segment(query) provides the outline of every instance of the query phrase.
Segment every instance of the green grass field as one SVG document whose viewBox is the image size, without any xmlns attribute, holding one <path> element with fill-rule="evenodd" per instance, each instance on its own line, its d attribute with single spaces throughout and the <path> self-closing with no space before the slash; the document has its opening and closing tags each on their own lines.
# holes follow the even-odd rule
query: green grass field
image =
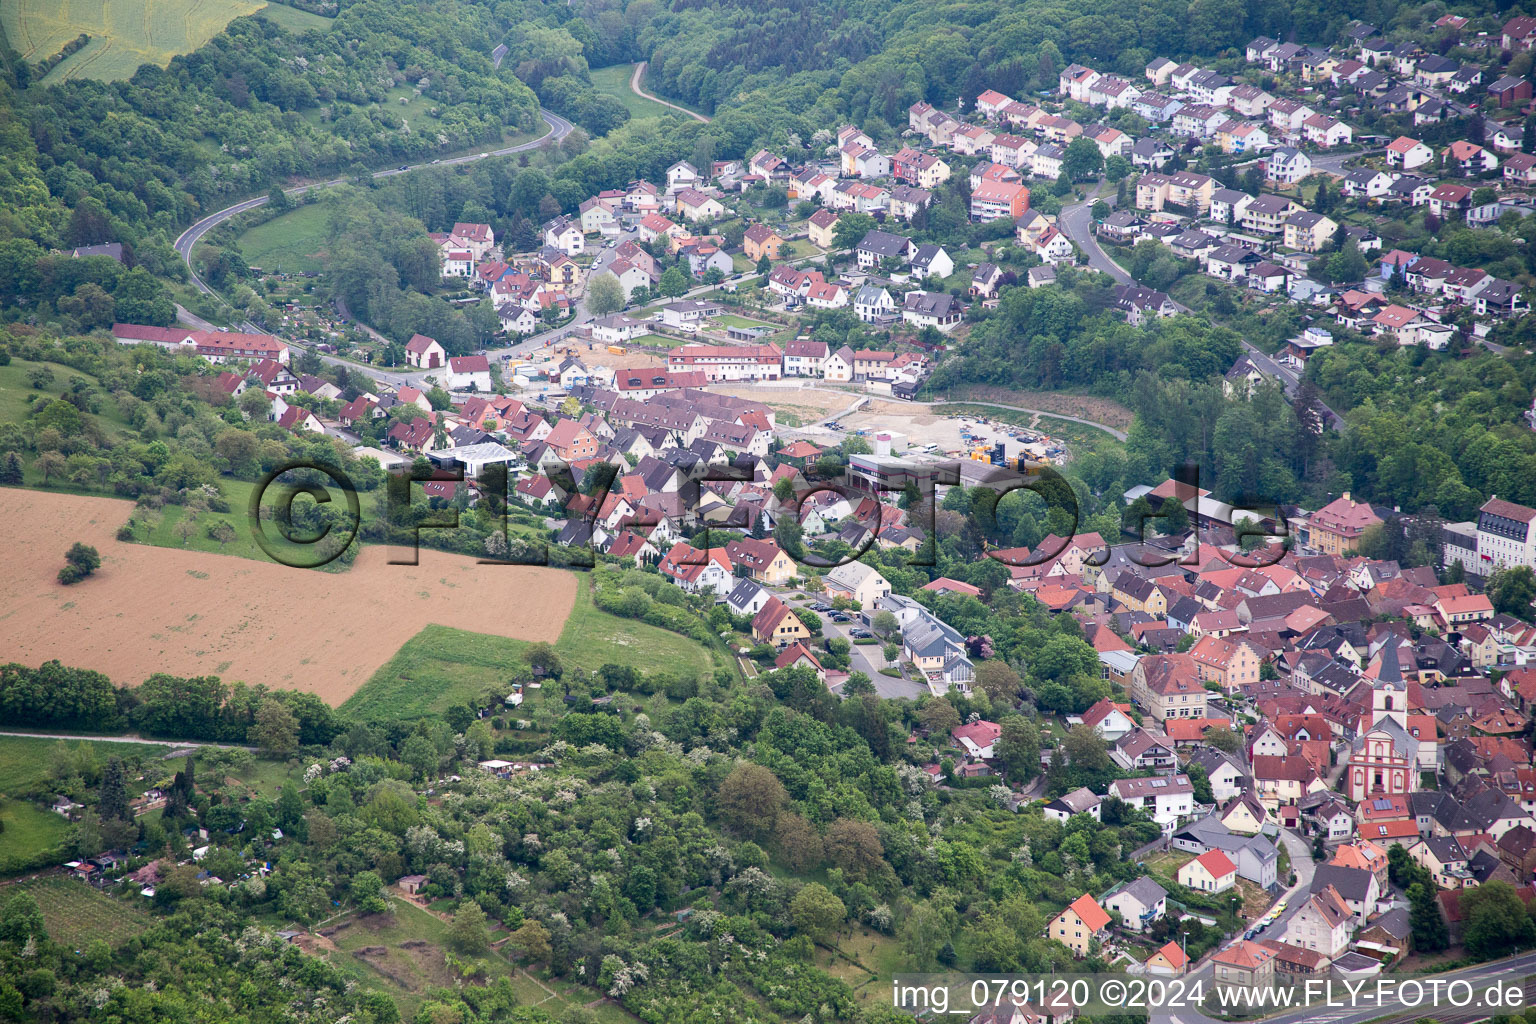
<svg viewBox="0 0 1536 1024">
<path fill-rule="evenodd" d="M 278 3 L 269 3 L 258 12 L 259 16 L 271 21 L 288 31 L 296 34 L 311 30 L 327 31 L 333 23 L 333 19 Z"/>
<path fill-rule="evenodd" d="M 0 833 L 0 870 L 15 870 L 17 866 L 31 862 L 31 858 L 59 844 L 68 833 L 69 825 L 61 815 L 21 800 L 0 800 L 0 822 L 4 826 Z"/>
<path fill-rule="evenodd" d="M 762 327 L 773 327 L 778 330 L 778 325 L 759 320 L 755 320 L 732 314 L 722 314 L 713 319 L 724 326 L 741 328 Z"/>
<path fill-rule="evenodd" d="M 629 110 L 633 118 L 648 118 L 666 116 L 686 116 L 669 107 L 638 95 L 630 89 L 630 81 L 635 68 L 635 64 L 623 64 L 589 71 L 589 76 L 596 91 L 615 97 Z"/>
<path fill-rule="evenodd" d="M 299 207 L 251 229 L 240 236 L 238 244 L 248 264 L 270 273 L 316 271 L 323 269 L 322 255 L 328 234 L 328 214 L 325 206 L 317 203 Z"/>
<path fill-rule="evenodd" d="M 137 778 L 138 772 L 133 766 L 145 758 L 161 758 L 173 748 L 167 746 L 87 740 L 62 741 L 39 737 L 0 736 L 0 821 L 5 826 L 0 832 L 0 871 L 14 870 L 16 866 L 32 863 L 36 856 L 51 849 L 65 839 L 69 826 L 63 817 L 37 805 L 34 801 L 18 798 L 22 794 L 46 794 L 51 791 L 50 784 L 53 749 L 64 741 L 71 747 L 89 746 L 99 764 L 114 754 L 129 762 L 130 780 Z M 143 785 L 130 781 L 129 794 L 142 792 Z M 151 778 L 157 769 L 150 767 Z"/>
<path fill-rule="evenodd" d="M 62 741 L 72 746 L 83 742 L 90 745 L 97 761 L 102 762 L 114 754 L 130 761 L 145 757 L 157 757 L 171 750 L 171 746 L 90 740 L 73 740 L 63 741 L 42 737 L 0 736 L 0 795 L 30 792 L 48 779 L 51 765 L 50 750 Z"/>
<path fill-rule="evenodd" d="M 396 899 L 392 916 L 366 919 L 353 914 L 320 928 L 338 949 L 327 955 L 333 965 L 366 988 L 384 992 L 395 1000 L 405 1020 L 415 1019 L 428 987 L 453 987 L 459 982 L 453 967 L 446 962 L 443 951 L 449 924 L 444 918 L 401 899 Z M 567 983 L 535 981 L 498 951 L 494 950 L 474 960 L 479 969 L 473 983 L 482 984 L 504 977 L 509 978 L 521 1006 L 537 1006 L 559 1020 L 574 1007 L 602 997 L 599 991 Z M 593 1007 L 589 1018 L 597 1024 L 627 1024 L 637 1019 L 616 1005 L 606 1004 Z"/>
<path fill-rule="evenodd" d="M 367 988 L 384 991 L 396 1000 L 404 1020 L 414 1019 L 428 987 L 456 985 L 457 976 L 453 968 L 444 961 L 443 948 L 449 922 L 415 905 L 396 898 L 393 915 L 364 918 L 352 915 L 322 929 L 341 951 L 330 956 L 332 964 Z M 494 951 L 476 961 L 482 966 L 479 983 L 511 975 L 513 968 L 500 954 Z"/>
<path fill-rule="evenodd" d="M 525 641 L 433 625 L 415 635 L 339 708 L 343 714 L 369 720 L 395 719 L 439 714 L 450 706 L 476 699 L 487 686 L 504 684 L 529 644 Z M 598 610 L 592 602 L 589 578 L 583 575 L 574 608 L 555 647 L 568 671 L 592 671 L 608 663 L 628 664 L 643 672 L 691 672 L 704 676 L 714 670 L 713 654 L 691 639 L 636 620 L 620 618 Z"/>
<path fill-rule="evenodd" d="M 669 349 L 681 343 L 676 340 L 655 334 L 646 334 L 631 339 L 626 345 L 634 347 Z"/>
<path fill-rule="evenodd" d="M 450 706 L 476 698 L 487 685 L 504 683 L 509 676 L 508 667 L 518 662 L 528 642 L 432 625 L 407 641 L 340 709 L 343 714 L 374 720 L 395 719 L 441 713 Z"/>
<path fill-rule="evenodd" d="M 621 618 L 599 610 L 592 601 L 590 576 L 582 575 L 576 601 L 556 647 L 566 667 L 592 671 L 608 663 L 628 664 L 645 673 L 660 671 L 707 674 L 713 670 L 713 658 L 710 652 L 691 639 L 634 619 Z"/>
<path fill-rule="evenodd" d="M 79 77 L 106 80 L 127 79 L 144 63 L 165 66 L 173 55 L 191 52 L 208 41 L 234 18 L 255 13 L 266 6 L 264 0 L 150 0 L 137 4 L 108 4 L 95 0 L 13 0 L 0 6 L 0 20 L 12 45 L 30 62 L 48 59 L 83 32 L 93 37 L 86 46 L 61 62 L 43 79 L 44 85 Z"/>
<path fill-rule="evenodd" d="M 32 895 L 42 913 L 49 936 L 57 942 L 72 948 L 83 948 L 94 939 L 102 939 L 112 946 L 118 946 L 149 925 L 153 919 L 150 914 L 124 899 L 116 899 L 74 879 L 57 875 L 25 881 L 17 884 Z"/>
<path fill-rule="evenodd" d="M 123 432 L 128 426 L 110 396 L 106 395 L 98 380 L 91 374 L 54 362 L 36 362 L 16 357 L 7 366 L 0 366 L 0 422 L 22 424 L 26 418 L 26 412 L 38 394 L 44 393 L 56 398 L 67 391 L 71 377 L 83 377 L 92 384 L 100 400 L 100 411 L 94 414 L 86 413 L 86 418 L 95 422 L 106 435 L 114 436 Z M 30 372 L 39 368 L 46 368 L 53 374 L 53 382 L 40 389 L 34 389 L 28 378 Z"/>
</svg>

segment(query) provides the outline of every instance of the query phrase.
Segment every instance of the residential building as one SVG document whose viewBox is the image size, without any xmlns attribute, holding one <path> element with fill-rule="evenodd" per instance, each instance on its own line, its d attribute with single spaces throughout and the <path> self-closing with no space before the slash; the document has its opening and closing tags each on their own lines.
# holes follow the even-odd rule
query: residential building
<svg viewBox="0 0 1536 1024">
<path fill-rule="evenodd" d="M 1354 926 L 1354 916 L 1338 891 L 1330 885 L 1311 894 L 1287 924 L 1283 939 L 1286 943 L 1305 949 L 1316 951 L 1331 959 L 1347 951 Z"/>
<path fill-rule="evenodd" d="M 902 319 L 921 328 L 931 326 L 942 332 L 947 332 L 960 323 L 963 317 L 963 310 L 959 302 L 950 293 L 915 290 L 904 293 Z"/>
<path fill-rule="evenodd" d="M 853 561 L 836 567 L 825 574 L 823 580 L 829 598 L 845 597 L 862 610 L 872 610 L 878 600 L 891 593 L 890 583 L 876 570 L 863 562 Z"/>
<path fill-rule="evenodd" d="M 1118 887 L 1105 896 L 1101 902 L 1105 910 L 1119 914 L 1123 927 L 1134 932 L 1144 931 L 1154 922 L 1162 918 L 1166 912 L 1167 891 L 1149 877 L 1143 876 L 1123 886 Z"/>
<path fill-rule="evenodd" d="M 932 243 L 926 243 L 917 248 L 910 261 L 912 276 L 922 281 L 929 278 L 946 278 L 954 272 L 954 262 L 942 246 Z"/>
<path fill-rule="evenodd" d="M 704 372 L 709 382 L 779 379 L 782 373 L 783 353 L 775 344 L 750 344 L 727 346 L 703 345 L 685 345 L 670 351 L 667 357 L 668 369 L 674 371 L 697 370 Z"/>
<path fill-rule="evenodd" d="M 761 583 L 772 586 L 784 585 L 798 574 L 798 566 L 772 539 L 743 538 L 730 542 L 726 547 L 726 552 L 733 566 L 747 571 L 751 578 Z"/>
<path fill-rule="evenodd" d="M 906 263 L 916 250 L 916 246 L 907 237 L 876 229 L 868 232 L 856 248 L 856 256 L 859 267 L 866 269 L 877 267 L 885 260 L 893 260 L 899 263 Z"/>
<path fill-rule="evenodd" d="M 494 388 L 488 357 L 481 355 L 450 357 L 448 366 L 447 383 L 449 390 L 464 390 L 488 392 Z"/>
<path fill-rule="evenodd" d="M 420 369 L 434 369 L 444 366 L 447 358 L 446 350 L 435 339 L 419 334 L 411 336 L 405 347 L 407 364 Z"/>
<path fill-rule="evenodd" d="M 1005 217 L 1015 221 L 1029 207 L 1029 191 L 1023 184 L 1000 182 L 984 182 L 971 194 L 970 213 L 973 220 L 987 222 Z"/>
<path fill-rule="evenodd" d="M 1298 149 L 1292 147 L 1282 146 L 1267 155 L 1261 162 L 1262 172 L 1266 180 L 1282 186 L 1294 185 L 1310 175 L 1312 166 L 1310 157 Z"/>
<path fill-rule="evenodd" d="M 1085 893 L 1068 906 L 1063 912 L 1051 921 L 1047 931 L 1048 936 L 1068 947 L 1080 959 L 1089 955 L 1101 939 L 1105 937 L 1112 918 L 1090 895 Z"/>
<path fill-rule="evenodd" d="M 1467 566 L 1468 571 L 1486 577 L 1501 567 L 1528 566 L 1536 567 L 1536 509 L 1493 497 L 1480 508 L 1477 520 L 1477 544 L 1478 566 Z"/>
<path fill-rule="evenodd" d="M 751 628 L 752 636 L 758 643 L 770 645 L 781 650 L 793 643 L 810 639 L 809 631 L 790 608 L 776 597 L 771 597 L 753 618 Z"/>
<path fill-rule="evenodd" d="M 1308 521 L 1308 546 L 1328 555 L 1343 556 L 1346 551 L 1352 550 L 1366 529 L 1381 524 L 1382 520 L 1368 503 L 1354 501 L 1350 493 L 1346 491 L 1342 496 L 1312 514 Z"/>
<path fill-rule="evenodd" d="M 1236 865 L 1220 850 L 1209 850 L 1180 867 L 1176 874 L 1177 881 L 1182 885 L 1200 892 L 1212 894 L 1222 892 L 1235 886 L 1237 877 Z"/>
<path fill-rule="evenodd" d="M 884 323 L 895 319 L 899 312 L 894 300 L 888 291 L 876 285 L 866 284 L 861 286 L 854 299 L 855 313 L 861 321 L 868 323 Z"/>
<path fill-rule="evenodd" d="M 1423 142 L 1406 136 L 1400 136 L 1387 146 L 1386 153 L 1387 167 L 1410 170 L 1432 163 L 1435 157 L 1434 150 Z"/>
<path fill-rule="evenodd" d="M 1147 778 L 1118 779 L 1110 783 L 1109 794 L 1135 807 L 1146 811 L 1167 835 L 1194 812 L 1193 786 L 1185 774 Z"/>
<path fill-rule="evenodd" d="M 1099 796 L 1086 788 L 1079 788 L 1047 803 L 1043 808 L 1044 817 L 1065 823 L 1074 815 L 1084 814 L 1099 820 L 1102 800 Z"/>
<path fill-rule="evenodd" d="M 828 353 L 827 343 L 806 338 L 799 338 L 785 343 L 783 362 L 784 376 L 821 376 L 824 362 Z"/>
<path fill-rule="evenodd" d="M 1319 252 L 1330 242 L 1339 225 L 1326 215 L 1304 210 L 1299 210 L 1289 214 L 1284 223 L 1284 243 L 1287 247 L 1310 253 Z"/>
<path fill-rule="evenodd" d="M 746 256 L 755 263 L 766 257 L 771 261 L 780 260 L 780 250 L 785 241 L 776 231 L 763 224 L 754 224 L 745 231 L 743 238 L 743 249 Z"/>
<path fill-rule="evenodd" d="M 1134 700 L 1143 707 L 1154 720 L 1161 722 L 1171 718 L 1206 718 L 1206 691 L 1200 679 L 1197 664 L 1186 654 L 1164 654 L 1145 657 L 1139 661 L 1132 675 L 1131 693 Z"/>
<path fill-rule="evenodd" d="M 830 209 L 822 208 L 813 213 L 807 224 L 807 230 L 809 239 L 813 244 L 822 249 L 832 249 L 835 245 L 835 228 L 839 215 Z"/>
</svg>

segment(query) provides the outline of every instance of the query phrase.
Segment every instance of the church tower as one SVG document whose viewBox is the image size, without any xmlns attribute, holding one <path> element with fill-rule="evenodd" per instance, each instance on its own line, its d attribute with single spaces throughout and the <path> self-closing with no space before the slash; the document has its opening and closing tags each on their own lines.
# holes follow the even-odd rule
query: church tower
<svg viewBox="0 0 1536 1024">
<path fill-rule="evenodd" d="M 1407 690 L 1399 659 L 1400 648 L 1394 641 L 1381 649 L 1372 685 L 1372 727 L 1378 726 L 1389 718 L 1406 731 L 1407 703 Z"/>
</svg>

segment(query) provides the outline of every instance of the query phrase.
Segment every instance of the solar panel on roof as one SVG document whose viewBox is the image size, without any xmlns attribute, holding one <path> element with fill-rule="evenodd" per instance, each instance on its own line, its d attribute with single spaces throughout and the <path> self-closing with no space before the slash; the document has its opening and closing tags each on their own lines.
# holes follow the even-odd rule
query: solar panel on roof
<svg viewBox="0 0 1536 1024">
<path fill-rule="evenodd" d="M 1389 799 L 1381 798 L 1377 798 L 1373 803 L 1374 809 L 1383 811 L 1391 809 L 1392 803 Z"/>
</svg>

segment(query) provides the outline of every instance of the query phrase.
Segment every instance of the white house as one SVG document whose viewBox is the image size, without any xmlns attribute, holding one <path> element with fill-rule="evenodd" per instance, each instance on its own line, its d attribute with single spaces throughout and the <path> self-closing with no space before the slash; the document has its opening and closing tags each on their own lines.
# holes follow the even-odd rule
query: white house
<svg viewBox="0 0 1536 1024">
<path fill-rule="evenodd" d="M 896 303 L 890 294 L 883 288 L 870 284 L 864 284 L 855 295 L 854 304 L 855 313 L 862 322 L 874 323 L 886 318 L 894 317 L 897 313 Z"/>
<path fill-rule="evenodd" d="M 539 320 L 530 308 L 506 301 L 495 308 L 501 329 L 506 332 L 520 334 L 530 334 L 537 328 Z"/>
<path fill-rule="evenodd" d="M 993 757 L 996 742 L 1000 735 L 1000 726 L 995 723 L 983 720 L 955 727 L 951 731 L 951 736 L 971 758 L 984 760 Z"/>
<path fill-rule="evenodd" d="M 783 364 L 785 376 L 822 376 L 823 365 L 828 355 L 827 343 L 804 338 L 787 341 L 784 347 Z"/>
<path fill-rule="evenodd" d="M 1388 167 L 1409 170 L 1432 163 L 1435 158 L 1435 151 L 1422 141 L 1405 136 L 1400 136 L 1386 147 L 1386 159 Z"/>
<path fill-rule="evenodd" d="M 891 593 L 891 587 L 888 581 L 874 568 L 862 562 L 854 561 L 835 567 L 822 578 L 830 598 L 846 597 L 863 610 L 870 610 L 880 598 Z"/>
<path fill-rule="evenodd" d="M 405 347 L 406 356 L 408 364 L 419 369 L 435 369 L 443 366 L 447 358 L 445 349 L 435 339 L 418 334 L 411 337 Z"/>
<path fill-rule="evenodd" d="M 1280 147 L 1268 155 L 1263 162 L 1265 178 L 1281 185 L 1293 185 L 1307 177 L 1311 172 L 1312 164 L 1309 156 L 1297 149 L 1289 147 Z"/>
<path fill-rule="evenodd" d="M 954 265 L 952 259 L 940 245 L 930 243 L 919 246 L 910 262 L 913 276 L 919 279 L 925 279 L 930 277 L 945 278 L 954 273 Z"/>
<path fill-rule="evenodd" d="M 1124 928 L 1133 931 L 1142 931 L 1166 914 L 1167 891 L 1150 878 L 1143 876 L 1110 893 L 1100 903 L 1107 910 L 1119 913 Z"/>
<path fill-rule="evenodd" d="M 697 169 L 690 163 L 686 161 L 679 161 L 667 169 L 666 173 L 669 190 L 678 190 L 682 188 L 695 186 L 701 180 Z"/>
<path fill-rule="evenodd" d="M 1237 877 L 1237 867 L 1223 851 L 1214 848 L 1202 854 L 1179 868 L 1176 877 L 1180 884 L 1200 892 L 1218 893 L 1234 887 Z"/>
<path fill-rule="evenodd" d="M 1109 793 L 1134 807 L 1146 810 L 1166 834 L 1170 834 L 1179 822 L 1194 812 L 1193 786 L 1187 775 L 1180 773 L 1168 777 L 1119 779 L 1110 784 Z"/>
<path fill-rule="evenodd" d="M 1343 194 L 1352 198 L 1379 198 L 1386 195 L 1390 190 L 1394 179 L 1383 171 L 1369 168 L 1349 172 L 1345 175 L 1341 188 Z"/>
<path fill-rule="evenodd" d="M 1128 716 L 1129 705 L 1116 703 L 1108 698 L 1103 698 L 1083 713 L 1081 717 L 1083 723 L 1091 727 L 1107 743 L 1112 744 L 1136 728 L 1136 722 Z"/>
<path fill-rule="evenodd" d="M 558 216 L 545 224 L 543 228 L 543 241 L 545 245 L 558 250 L 569 256 L 575 256 L 584 252 L 585 240 L 579 221 L 574 221 L 563 216 Z"/>
<path fill-rule="evenodd" d="M 1043 809 L 1044 817 L 1066 823 L 1073 815 L 1087 814 L 1096 820 L 1100 820 L 1102 798 L 1087 788 L 1079 788 L 1047 803 Z"/>
<path fill-rule="evenodd" d="M 914 324 L 919 328 L 931 326 L 942 332 L 947 332 L 960 323 L 963 316 L 963 310 L 959 302 L 949 293 L 915 290 L 905 293 L 902 311 L 902 320 Z"/>
<path fill-rule="evenodd" d="M 625 344 L 635 337 L 649 333 L 649 323 L 616 313 L 593 321 L 590 326 L 593 341 L 606 345 Z"/>
<path fill-rule="evenodd" d="M 854 357 L 852 350 L 847 345 L 827 356 L 822 365 L 822 375 L 828 382 L 848 382 L 852 381 Z"/>
<path fill-rule="evenodd" d="M 487 357 L 480 355 L 453 357 L 449 359 L 447 382 L 450 390 L 466 390 L 491 391 L 494 386 Z"/>
<path fill-rule="evenodd" d="M 1318 892 L 1313 893 L 1290 920 L 1283 937 L 1285 943 L 1302 948 L 1316 951 L 1331 959 L 1347 950 L 1355 921 L 1350 909 L 1334 887 L 1330 885 Z"/>
</svg>

